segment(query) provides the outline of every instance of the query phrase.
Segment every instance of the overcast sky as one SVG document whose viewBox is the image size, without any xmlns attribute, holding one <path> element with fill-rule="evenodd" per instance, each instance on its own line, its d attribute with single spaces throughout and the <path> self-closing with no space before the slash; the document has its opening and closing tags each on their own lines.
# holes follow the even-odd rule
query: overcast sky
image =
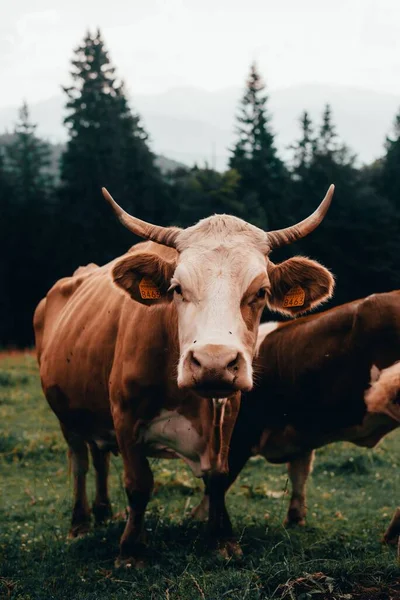
<svg viewBox="0 0 400 600">
<path fill-rule="evenodd" d="M 256 59 L 270 88 L 275 89 L 301 83 L 327 83 L 347 85 L 400 94 L 400 0 L 275 0 L 65 0 L 0 0 L 0 70 L 1 80 L 0 107 L 19 105 L 23 97 L 30 103 L 60 94 L 60 84 L 68 84 L 68 70 L 73 48 L 81 41 L 86 29 L 100 26 L 113 61 L 133 98 L 135 93 L 157 93 L 173 87 L 192 86 L 213 90 L 243 84 L 250 62 Z"/>
</svg>

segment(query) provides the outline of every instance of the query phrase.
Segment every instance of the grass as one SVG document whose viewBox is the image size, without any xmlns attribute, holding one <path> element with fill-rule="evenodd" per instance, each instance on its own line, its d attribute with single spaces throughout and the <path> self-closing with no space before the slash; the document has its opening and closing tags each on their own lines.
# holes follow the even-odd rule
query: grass
<svg viewBox="0 0 400 600">
<path fill-rule="evenodd" d="M 400 597 L 400 572 L 394 549 L 381 545 L 379 540 L 399 500 L 400 492 L 400 435 L 395 431 L 374 451 L 359 449 L 347 444 L 331 445 L 318 452 L 315 470 L 309 484 L 309 516 L 306 528 L 286 530 L 282 525 L 287 505 L 287 478 L 284 466 L 270 466 L 261 458 L 252 459 L 228 495 L 228 507 L 244 552 L 244 558 L 225 561 L 206 548 L 203 526 L 190 521 L 189 513 L 201 497 L 201 484 L 180 461 L 153 460 L 156 485 L 146 522 L 153 559 L 148 567 L 140 571 L 115 569 L 113 565 L 124 524 L 122 517 L 74 542 L 66 542 L 70 519 L 72 483 L 68 475 L 66 449 L 55 418 L 42 395 L 35 358 L 28 353 L 3 355 L 0 361 L 0 598 L 27 600 L 67 599 L 72 600 L 116 599 L 171 600 L 244 600 L 284 598 L 290 600 L 387 600 Z M 111 490 L 114 513 L 122 512 L 126 505 L 121 479 L 122 469 L 120 458 L 112 458 Z M 93 496 L 93 478 L 89 475 L 89 493 Z"/>
</svg>

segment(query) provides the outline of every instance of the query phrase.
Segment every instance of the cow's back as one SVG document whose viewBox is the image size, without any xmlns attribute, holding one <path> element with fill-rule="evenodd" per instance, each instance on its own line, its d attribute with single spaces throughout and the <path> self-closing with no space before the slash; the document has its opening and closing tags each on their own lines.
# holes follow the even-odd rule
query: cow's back
<svg viewBox="0 0 400 600">
<path fill-rule="evenodd" d="M 280 424 L 291 422 L 294 426 L 308 431 L 317 430 L 333 430 L 362 423 L 366 410 L 364 395 L 371 382 L 371 369 L 375 365 L 380 369 L 387 367 L 400 359 L 400 291 L 371 296 L 330 310 L 323 313 L 302 318 L 281 326 L 267 335 L 261 344 L 257 368 L 262 379 L 259 389 L 255 389 L 254 396 L 267 397 L 262 404 L 263 413 Z"/>
</svg>

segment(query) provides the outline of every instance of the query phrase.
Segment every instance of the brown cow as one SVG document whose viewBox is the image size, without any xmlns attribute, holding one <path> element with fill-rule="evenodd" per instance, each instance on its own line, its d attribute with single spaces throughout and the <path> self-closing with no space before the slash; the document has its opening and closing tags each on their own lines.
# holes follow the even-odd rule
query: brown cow
<svg viewBox="0 0 400 600">
<path fill-rule="evenodd" d="M 243 394 L 241 406 L 232 436 L 229 457 L 229 472 L 227 476 L 209 478 L 203 500 L 193 513 L 196 518 L 206 519 L 209 511 L 213 518 L 223 522 L 224 537 L 232 538 L 232 529 L 224 503 L 224 493 L 236 478 L 250 456 L 260 454 L 273 463 L 287 462 L 292 491 L 286 522 L 304 524 L 306 515 L 306 480 L 311 471 L 315 449 L 336 441 L 348 441 L 360 446 L 373 448 L 383 436 L 397 427 L 400 419 L 400 290 L 390 293 L 378 294 L 340 306 L 320 314 L 301 318 L 292 322 L 262 324 L 259 329 L 259 351 L 254 368 L 258 375 L 258 383 L 250 393 Z M 400 509 L 398 509 L 384 537 L 387 542 L 393 540 L 400 534 Z"/>
<path fill-rule="evenodd" d="M 70 535 L 75 536 L 87 530 L 90 516 L 85 487 L 89 443 L 96 472 L 97 489 L 93 512 L 98 523 L 110 515 L 107 481 L 109 450 L 120 451 L 124 462 L 124 477 L 130 510 L 129 517 L 121 542 L 121 559 L 133 561 L 141 559 L 143 518 L 154 481 L 146 456 L 174 455 L 183 457 L 198 475 L 211 471 L 225 472 L 227 460 L 226 453 L 239 403 L 239 392 L 252 386 L 252 363 L 261 311 L 266 303 L 290 313 L 306 310 L 329 297 L 333 288 L 333 277 L 319 263 L 297 257 L 275 266 L 266 258 L 271 249 L 305 235 L 318 225 L 326 211 L 332 194 L 332 187 L 316 213 L 295 227 L 277 232 L 266 233 L 236 218 L 223 215 L 211 217 L 186 230 L 152 226 L 126 214 L 106 195 L 123 222 L 135 233 L 157 241 L 137 245 L 123 256 L 102 267 L 91 265 L 56 283 L 36 310 L 34 324 L 41 379 L 45 396 L 58 418 L 71 455 L 74 477 L 74 507 Z"/>
</svg>

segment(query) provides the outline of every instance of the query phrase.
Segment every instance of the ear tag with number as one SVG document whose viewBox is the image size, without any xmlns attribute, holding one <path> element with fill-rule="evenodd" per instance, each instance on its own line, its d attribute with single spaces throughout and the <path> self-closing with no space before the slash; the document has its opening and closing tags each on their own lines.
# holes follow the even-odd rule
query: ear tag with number
<svg viewBox="0 0 400 600">
<path fill-rule="evenodd" d="M 143 277 L 139 284 L 139 288 L 140 294 L 142 299 L 157 299 L 161 297 L 160 291 L 153 281 L 149 278 Z"/>
<path fill-rule="evenodd" d="M 299 286 L 295 286 L 289 290 L 287 294 L 284 296 L 283 307 L 299 307 L 304 305 L 305 301 L 305 293 L 304 289 Z"/>
</svg>

